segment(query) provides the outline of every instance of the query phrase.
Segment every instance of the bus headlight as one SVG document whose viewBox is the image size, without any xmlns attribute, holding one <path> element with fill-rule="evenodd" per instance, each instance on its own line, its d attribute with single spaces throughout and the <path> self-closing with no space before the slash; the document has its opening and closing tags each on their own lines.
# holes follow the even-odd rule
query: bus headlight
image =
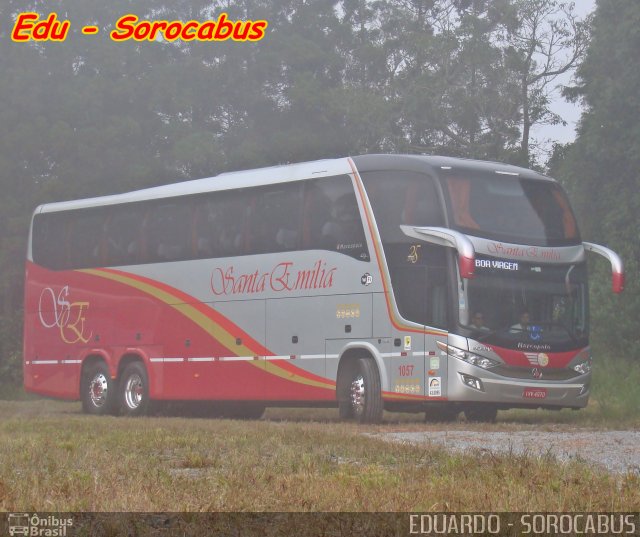
<svg viewBox="0 0 640 537">
<path fill-rule="evenodd" d="M 575 371 L 581 374 L 585 374 L 590 372 L 592 368 L 592 362 L 590 358 L 589 359 L 579 363 L 573 366 L 574 371 Z"/>
<path fill-rule="evenodd" d="M 489 358 L 477 355 L 459 348 L 448 345 L 442 342 L 438 341 L 437 346 L 449 355 L 472 365 L 485 369 L 489 369 L 498 365 L 498 362 Z"/>
</svg>

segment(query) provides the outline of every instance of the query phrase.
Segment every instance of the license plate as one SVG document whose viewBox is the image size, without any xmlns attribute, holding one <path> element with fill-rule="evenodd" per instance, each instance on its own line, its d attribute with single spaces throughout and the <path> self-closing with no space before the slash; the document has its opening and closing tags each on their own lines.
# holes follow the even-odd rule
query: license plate
<svg viewBox="0 0 640 537">
<path fill-rule="evenodd" d="M 538 399 L 542 399 L 546 398 L 547 394 L 547 390 L 542 388 L 525 388 L 522 395 L 523 398 Z"/>
</svg>

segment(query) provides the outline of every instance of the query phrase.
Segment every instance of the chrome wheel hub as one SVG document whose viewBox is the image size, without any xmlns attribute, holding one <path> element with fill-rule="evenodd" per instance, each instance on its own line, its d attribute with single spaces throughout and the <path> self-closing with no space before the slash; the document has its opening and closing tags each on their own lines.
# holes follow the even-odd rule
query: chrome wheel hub
<svg viewBox="0 0 640 537">
<path fill-rule="evenodd" d="M 108 381 L 106 377 L 103 373 L 98 373 L 92 379 L 89 386 L 90 398 L 93 405 L 97 408 L 103 407 L 107 400 L 108 392 Z"/>
<path fill-rule="evenodd" d="M 363 414 L 364 410 L 365 402 L 365 389 L 364 380 L 362 375 L 358 375 L 351 383 L 350 392 L 350 400 L 354 415 L 359 418 Z"/>
<path fill-rule="evenodd" d="M 125 402 L 130 409 L 135 410 L 141 405 L 144 395 L 144 388 L 142 380 L 139 374 L 134 374 L 127 379 L 124 391 Z"/>
</svg>

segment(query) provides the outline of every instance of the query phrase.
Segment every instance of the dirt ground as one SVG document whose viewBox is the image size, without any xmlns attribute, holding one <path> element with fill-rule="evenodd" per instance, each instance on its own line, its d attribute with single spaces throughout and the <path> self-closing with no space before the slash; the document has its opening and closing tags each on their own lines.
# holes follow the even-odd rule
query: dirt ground
<svg viewBox="0 0 640 537">
<path fill-rule="evenodd" d="M 445 446 L 449 449 L 463 452 L 474 451 L 488 451 L 498 453 L 515 453 L 541 457 L 550 454 L 562 461 L 576 459 L 591 462 L 602 466 L 613 473 L 633 473 L 640 474 L 640 431 L 579 431 L 563 432 L 530 430 L 505 432 L 497 431 L 431 430 L 422 432 L 398 432 L 378 433 L 374 435 L 392 441 L 416 444 L 433 444 Z"/>
</svg>

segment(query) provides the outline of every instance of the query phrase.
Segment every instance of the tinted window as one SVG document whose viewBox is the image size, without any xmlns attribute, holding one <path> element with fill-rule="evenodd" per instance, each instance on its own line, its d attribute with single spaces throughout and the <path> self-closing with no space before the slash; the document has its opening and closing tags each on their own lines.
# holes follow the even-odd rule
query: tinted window
<svg viewBox="0 0 640 537">
<path fill-rule="evenodd" d="M 192 213 L 190 205 L 187 200 L 181 200 L 176 201 L 164 200 L 151 209 L 144 220 L 144 228 L 142 237 L 145 241 L 146 253 L 144 257 L 144 262 L 166 262 L 192 258 L 192 248 L 193 240 L 191 232 Z M 123 227 L 128 223 L 134 226 L 121 242 L 123 248 L 128 244 L 128 251 L 134 254 L 136 250 L 135 244 L 140 235 L 138 230 L 140 226 L 135 226 L 135 222 L 142 222 L 141 214 L 129 211 L 128 218 L 123 213 L 118 224 Z"/>
<path fill-rule="evenodd" d="M 324 249 L 338 252 L 362 260 L 369 260 L 361 218 L 350 178 L 346 175 L 310 181 L 284 183 L 261 187 L 208 193 L 199 195 L 40 215 L 35 216 L 33 234 L 33 253 L 35 262 L 56 270 L 97 266 L 113 266 L 282 252 L 306 249 Z"/>
<path fill-rule="evenodd" d="M 383 242 L 408 242 L 412 240 L 401 232 L 399 225 L 428 226 L 445 226 L 441 202 L 435 183 L 429 176 L 413 172 L 385 171 L 363 172 L 362 178 L 375 215 L 377 225 Z"/>
<path fill-rule="evenodd" d="M 78 211 L 77 218 L 69 219 L 68 256 L 65 260 L 65 268 L 75 267 L 79 268 L 86 267 L 90 267 L 103 264 L 103 250 L 102 246 L 103 238 L 103 231 L 105 224 L 104 211 L 100 210 L 89 210 L 85 211 Z"/>
<path fill-rule="evenodd" d="M 458 173 L 445 178 L 446 188 L 452 215 L 452 225 L 469 234 L 514 243 L 541 245 L 558 245 L 575 243 L 579 240 L 576 222 L 565 195 L 558 185 L 549 181 L 522 179 L 483 172 L 475 172 L 462 175 Z"/>
<path fill-rule="evenodd" d="M 447 248 L 426 243 L 385 243 L 384 248 L 390 274 L 393 291 L 399 313 L 406 319 L 417 323 L 440 328 L 447 328 L 447 308 L 449 292 L 447 275 L 448 271 L 448 261 Z"/>
<path fill-rule="evenodd" d="M 245 252 L 247 231 L 246 228 L 246 218 L 251 206 L 251 199 L 248 191 L 233 191 L 226 192 L 219 198 L 215 195 L 211 196 L 221 213 L 219 224 L 218 248 L 214 252 L 214 256 L 218 257 L 238 255 L 242 255 Z"/>
<path fill-rule="evenodd" d="M 335 251 L 365 261 L 370 260 L 362 220 L 351 180 L 347 175 L 311 181 L 305 184 L 304 209 L 304 216 L 302 229 L 303 249 L 321 249 Z"/>
<path fill-rule="evenodd" d="M 414 172 L 378 171 L 362 173 L 362 176 L 381 237 L 396 303 L 399 312 L 403 318 L 417 323 L 440 328 L 447 328 L 448 280 L 447 249 L 416 240 L 405 235 L 400 229 L 400 225 L 424 226 L 444 226 L 444 217 L 436 184 L 431 177 Z"/>
<path fill-rule="evenodd" d="M 55 213 L 51 214 L 40 214 L 35 216 L 33 224 L 33 237 L 32 242 L 33 258 L 36 263 L 55 270 L 59 270 L 65 268 L 67 264 L 68 252 L 68 219 L 66 214 L 60 213 Z"/>
<path fill-rule="evenodd" d="M 302 194 L 302 183 L 294 182 L 274 185 L 252 190 L 253 197 L 248 215 L 249 231 L 246 253 L 267 253 L 300 250 L 301 232 Z"/>
</svg>

